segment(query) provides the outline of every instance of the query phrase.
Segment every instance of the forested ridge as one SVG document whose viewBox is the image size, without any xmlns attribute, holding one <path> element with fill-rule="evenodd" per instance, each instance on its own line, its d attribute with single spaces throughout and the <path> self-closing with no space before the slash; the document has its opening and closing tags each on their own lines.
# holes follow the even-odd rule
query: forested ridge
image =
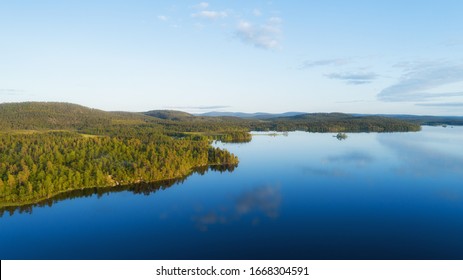
<svg viewBox="0 0 463 280">
<path fill-rule="evenodd" d="M 78 105 L 66 103 L 46 102 L 26 102 L 24 103 L 8 103 L 0 104 L 0 129 L 4 131 L 11 130 L 32 130 L 57 129 L 74 130 L 82 133 L 97 134 L 118 133 L 125 130 L 129 131 L 150 130 L 158 133 L 171 134 L 190 132 L 203 132 L 211 135 L 215 133 L 220 134 L 239 131 L 243 132 L 256 131 L 290 131 L 297 130 L 317 132 L 356 132 L 360 131 L 373 132 L 418 131 L 421 125 L 396 118 L 377 116 L 360 116 L 338 113 L 323 113 L 303 114 L 295 116 L 259 119 L 248 119 L 236 117 L 218 117 L 196 116 L 181 111 L 161 110 L 135 113 L 131 112 L 109 112 L 93 109 Z"/>
<path fill-rule="evenodd" d="M 420 125 L 397 119 L 378 116 L 356 116 L 348 114 L 338 113 L 314 113 L 312 114 L 304 114 L 295 116 L 272 119 L 273 130 L 279 131 L 298 130 L 313 132 L 395 132 L 420 131 Z"/>
<path fill-rule="evenodd" d="M 219 140 L 225 142 L 246 142 L 251 141 L 250 131 L 287 131 L 298 130 L 320 132 L 385 131 L 415 131 L 420 129 L 418 125 L 395 119 L 378 117 L 357 117 L 345 114 L 308 114 L 290 117 L 267 119 L 244 119 L 236 117 L 216 117 L 194 116 L 184 112 L 160 110 L 142 113 L 120 112 L 108 112 L 68 103 L 44 102 L 0 103 L 0 206 L 27 204 L 49 198 L 55 195 L 72 190 L 95 187 L 107 187 L 144 182 L 150 182 L 181 177 L 189 174 L 195 167 L 214 165 L 230 169 L 238 163 L 238 158 L 227 151 L 212 147 L 211 140 Z"/>
</svg>

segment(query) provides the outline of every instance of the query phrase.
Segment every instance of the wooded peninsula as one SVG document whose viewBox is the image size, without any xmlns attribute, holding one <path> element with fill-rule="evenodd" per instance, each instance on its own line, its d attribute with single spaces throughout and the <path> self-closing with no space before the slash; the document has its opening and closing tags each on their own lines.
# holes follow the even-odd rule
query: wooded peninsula
<svg viewBox="0 0 463 280">
<path fill-rule="evenodd" d="M 73 190 L 98 187 L 111 187 L 178 178 L 188 175 L 196 168 L 211 166 L 236 167 L 239 159 L 229 152 L 212 146 L 214 140 L 225 142 L 251 142 L 251 131 L 293 131 L 298 130 L 312 132 L 403 132 L 420 130 L 420 124 L 399 119 L 379 116 L 357 116 L 339 113 L 321 113 L 260 119 L 254 118 L 196 116 L 178 111 L 159 110 L 140 113 L 122 112 L 108 112 L 68 103 L 42 102 L 0 103 L 0 207 L 30 204 Z"/>
</svg>

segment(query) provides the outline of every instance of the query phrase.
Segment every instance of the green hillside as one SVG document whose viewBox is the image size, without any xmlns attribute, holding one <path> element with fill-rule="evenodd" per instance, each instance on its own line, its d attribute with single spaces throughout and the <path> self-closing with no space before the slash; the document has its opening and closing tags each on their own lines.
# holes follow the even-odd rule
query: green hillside
<svg viewBox="0 0 463 280">
<path fill-rule="evenodd" d="M 153 110 L 143 113 L 145 115 L 154 117 L 162 119 L 173 120 L 181 120 L 191 118 L 194 116 L 190 114 L 185 112 L 172 110 Z"/>
<path fill-rule="evenodd" d="M 0 130 L 36 130 L 51 129 L 55 130 L 64 129 L 83 130 L 94 127 L 103 127 L 120 123 L 130 123 L 130 124 L 146 122 L 146 116 L 140 114 L 120 112 L 108 112 L 96 109 L 92 109 L 79 105 L 67 103 L 49 102 L 26 102 L 22 103 L 6 103 L 0 104 Z"/>
</svg>

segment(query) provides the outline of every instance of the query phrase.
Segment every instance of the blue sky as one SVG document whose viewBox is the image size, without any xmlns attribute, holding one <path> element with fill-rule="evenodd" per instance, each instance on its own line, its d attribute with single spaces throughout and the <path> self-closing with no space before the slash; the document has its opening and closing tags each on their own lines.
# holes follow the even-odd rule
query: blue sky
<svg viewBox="0 0 463 280">
<path fill-rule="evenodd" d="M 444 115 L 463 115 L 463 1 L 405 1 L 206 1 L 104 1 L 70 0 L 66 1 L 0 0 L 0 102 L 39 101 L 64 101 L 106 110 L 144 111 L 154 109 L 178 109 L 195 113 L 209 111 L 277 112 L 294 111 L 314 112 L 395 113 Z"/>
</svg>

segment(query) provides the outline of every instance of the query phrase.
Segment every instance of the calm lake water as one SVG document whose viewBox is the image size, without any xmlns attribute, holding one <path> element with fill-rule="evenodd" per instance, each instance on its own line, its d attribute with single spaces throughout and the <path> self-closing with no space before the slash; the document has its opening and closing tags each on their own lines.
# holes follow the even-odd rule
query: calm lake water
<svg viewBox="0 0 463 280">
<path fill-rule="evenodd" d="M 295 132 L 280 136 L 255 135 L 249 144 L 216 144 L 236 154 L 240 159 L 240 165 L 231 172 L 208 171 L 203 175 L 196 173 L 181 182 L 169 182 L 162 185 L 129 187 L 114 190 L 78 192 L 48 203 L 52 206 L 35 206 L 25 211 L 5 211 L 0 219 L 0 259 L 346 259 L 463 259 L 463 127 L 424 127 L 420 133 L 368 133 L 348 134 L 348 139 L 340 141 L 331 134 Z"/>
</svg>

